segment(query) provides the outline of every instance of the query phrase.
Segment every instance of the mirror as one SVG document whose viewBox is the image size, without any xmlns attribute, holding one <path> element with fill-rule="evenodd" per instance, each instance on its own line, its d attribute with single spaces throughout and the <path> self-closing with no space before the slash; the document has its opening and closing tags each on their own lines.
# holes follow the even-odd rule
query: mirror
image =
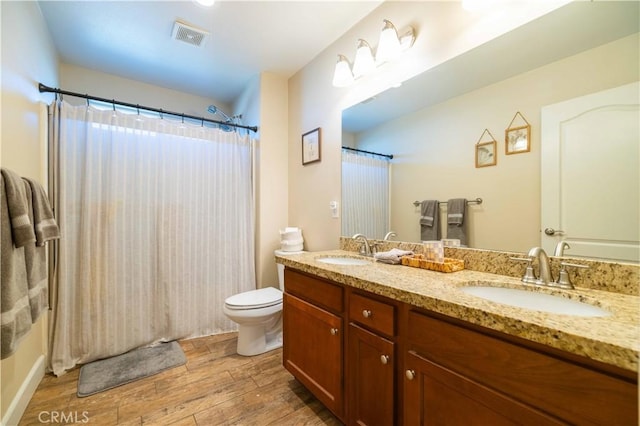
<svg viewBox="0 0 640 426">
<path fill-rule="evenodd" d="M 394 155 L 390 161 L 389 230 L 395 231 L 399 241 L 420 241 L 420 201 L 431 199 L 443 202 L 453 198 L 482 199 L 482 204 L 469 204 L 466 211 L 468 246 L 503 251 L 525 252 L 532 247 L 541 245 L 543 223 L 541 219 L 541 109 L 545 106 L 638 80 L 638 4 L 634 2 L 573 2 L 407 81 L 400 88 L 390 89 L 343 111 L 343 146 Z M 527 148 L 508 153 L 504 134 L 516 113 L 520 113 L 530 125 Z M 485 129 L 489 129 L 497 141 L 495 165 L 475 168 L 476 146 Z M 447 215 L 446 204 L 442 203 L 439 211 L 443 239 L 447 236 L 446 227 Z M 358 209 L 343 196 L 343 209 Z M 358 213 L 363 217 L 371 214 L 371 209 Z M 384 235 L 370 235 L 380 239 Z"/>
</svg>

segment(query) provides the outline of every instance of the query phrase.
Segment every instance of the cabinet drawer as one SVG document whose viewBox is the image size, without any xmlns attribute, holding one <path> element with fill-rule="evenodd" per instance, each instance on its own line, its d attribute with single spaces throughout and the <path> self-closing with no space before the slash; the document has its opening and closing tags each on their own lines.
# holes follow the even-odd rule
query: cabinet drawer
<svg viewBox="0 0 640 426">
<path fill-rule="evenodd" d="M 368 297 L 354 293 L 350 295 L 349 306 L 349 320 L 362 325 L 372 330 L 391 336 L 395 336 L 395 308 L 393 305 L 378 301 Z"/>
<path fill-rule="evenodd" d="M 285 281 L 285 291 L 333 312 L 339 313 L 343 312 L 344 307 L 343 288 L 340 286 L 318 278 L 286 268 L 284 277 Z"/>
<path fill-rule="evenodd" d="M 427 315 L 411 311 L 408 317 L 408 347 L 423 357 L 463 375 L 478 383 L 572 423 L 609 425 L 616 424 L 637 424 L 638 419 L 637 382 L 616 377 L 575 363 L 571 361 L 514 343 Z"/>
</svg>

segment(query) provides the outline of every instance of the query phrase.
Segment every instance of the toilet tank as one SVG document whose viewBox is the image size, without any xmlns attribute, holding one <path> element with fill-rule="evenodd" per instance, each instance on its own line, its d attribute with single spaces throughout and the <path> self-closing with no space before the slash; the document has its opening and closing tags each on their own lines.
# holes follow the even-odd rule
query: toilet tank
<svg viewBox="0 0 640 426">
<path fill-rule="evenodd" d="M 277 263 L 276 266 L 277 266 L 278 278 L 278 282 L 280 290 L 284 291 L 284 268 L 285 268 L 283 264 Z M 280 256 L 284 256 L 303 253 L 305 251 L 293 251 L 275 250 L 275 254 Z"/>
</svg>

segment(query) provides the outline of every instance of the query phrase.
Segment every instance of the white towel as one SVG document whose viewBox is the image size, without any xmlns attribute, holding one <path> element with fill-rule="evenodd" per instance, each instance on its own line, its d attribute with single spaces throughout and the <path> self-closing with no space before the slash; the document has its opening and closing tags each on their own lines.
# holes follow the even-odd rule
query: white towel
<svg viewBox="0 0 640 426">
<path fill-rule="evenodd" d="M 394 248 L 389 251 L 385 252 L 379 252 L 373 255 L 377 261 L 390 264 L 397 264 L 401 263 L 401 258 L 404 256 L 413 255 L 414 251 L 402 250 Z"/>
</svg>

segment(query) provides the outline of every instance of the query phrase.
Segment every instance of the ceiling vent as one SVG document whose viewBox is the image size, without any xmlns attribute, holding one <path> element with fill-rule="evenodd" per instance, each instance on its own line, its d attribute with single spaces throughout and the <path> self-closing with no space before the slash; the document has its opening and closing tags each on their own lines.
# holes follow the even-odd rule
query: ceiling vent
<svg viewBox="0 0 640 426">
<path fill-rule="evenodd" d="M 184 42 L 199 47 L 203 45 L 209 33 L 203 29 L 190 25 L 178 20 L 177 19 L 174 23 L 172 34 L 172 38 L 176 40 Z"/>
</svg>

